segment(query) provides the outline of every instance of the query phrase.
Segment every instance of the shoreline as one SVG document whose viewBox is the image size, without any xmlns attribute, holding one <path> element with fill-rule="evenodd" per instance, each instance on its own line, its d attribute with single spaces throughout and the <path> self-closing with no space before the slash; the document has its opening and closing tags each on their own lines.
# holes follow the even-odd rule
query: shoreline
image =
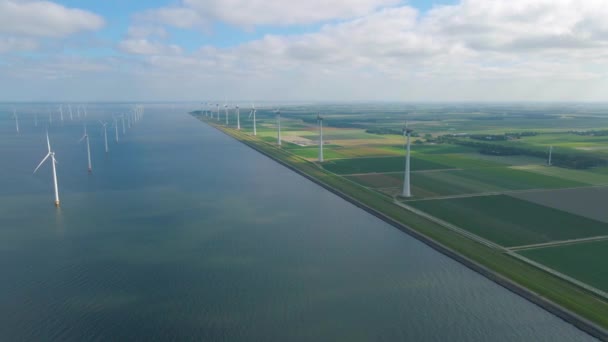
<svg viewBox="0 0 608 342">
<path fill-rule="evenodd" d="M 547 311 L 588 334 L 602 341 L 608 341 L 608 330 L 571 310 L 566 308 L 520 284 L 500 273 L 464 255 L 440 242 L 409 226 L 368 205 L 348 194 L 299 169 L 247 140 L 241 139 L 230 132 L 243 134 L 243 133 L 214 123 L 197 116 L 193 117 L 240 142 L 285 167 L 293 171 L 318 185 L 363 210 L 418 240 L 442 254 L 460 263 L 468 268 Z M 279 150 L 280 149 L 259 139 L 259 142 Z"/>
</svg>

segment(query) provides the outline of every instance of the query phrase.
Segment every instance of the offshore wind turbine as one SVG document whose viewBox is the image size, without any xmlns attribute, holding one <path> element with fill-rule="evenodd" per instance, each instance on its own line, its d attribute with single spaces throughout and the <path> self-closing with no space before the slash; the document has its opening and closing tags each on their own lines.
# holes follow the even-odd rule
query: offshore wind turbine
<svg viewBox="0 0 608 342">
<path fill-rule="evenodd" d="M 82 137 L 79 141 L 79 142 L 83 142 L 81 141 L 86 140 L 87 153 L 88 163 L 88 172 L 91 173 L 92 171 L 91 155 L 90 148 L 89 136 L 87 132 L 86 123 L 84 126 L 84 133 Z"/>
<path fill-rule="evenodd" d="M 115 129 L 115 141 L 117 142 L 119 141 L 118 132 L 118 121 L 116 117 L 113 117 L 113 121 L 114 121 L 113 125 Z"/>
<path fill-rule="evenodd" d="M 404 181 L 402 193 L 402 197 L 411 197 L 410 180 L 410 142 L 411 134 L 412 130 L 408 128 L 407 120 L 403 129 L 403 134 L 406 138 L 406 149 L 405 164 Z"/>
<path fill-rule="evenodd" d="M 105 151 L 107 154 L 108 152 L 108 147 L 107 130 L 107 123 L 105 122 L 99 121 L 103 128 L 104 132 Z"/>
<path fill-rule="evenodd" d="M 60 119 L 62 121 L 64 121 L 63 110 L 63 105 L 59 105 Z"/>
<path fill-rule="evenodd" d="M 319 163 L 324 161 L 323 150 L 323 117 L 321 117 L 319 113 L 317 116 L 317 120 L 319 129 L 319 148 L 318 159 Z"/>
<path fill-rule="evenodd" d="M 276 109 L 275 111 L 276 115 L 277 125 L 277 143 L 280 147 L 282 145 L 281 140 L 281 114 L 280 109 Z"/>
<path fill-rule="evenodd" d="M 253 115 L 253 135 L 256 136 L 257 136 L 256 119 L 256 110 L 254 105 L 252 102 L 252 108 L 250 112 L 249 117 L 250 119 Z"/>
<path fill-rule="evenodd" d="M 217 122 L 218 121 L 220 120 L 220 113 L 219 104 L 216 104 Z"/>
<path fill-rule="evenodd" d="M 73 113 L 71 105 L 72 104 L 68 104 L 68 108 L 70 116 L 70 121 L 73 121 Z"/>
<path fill-rule="evenodd" d="M 13 108 L 13 114 L 15 121 L 17 135 L 18 134 L 20 133 L 19 122 L 17 112 L 15 108 Z"/>
<path fill-rule="evenodd" d="M 241 129 L 240 122 L 240 110 L 238 105 L 236 105 L 235 108 L 237 116 L 237 130 L 240 130 Z"/>
<path fill-rule="evenodd" d="M 49 157 L 51 158 L 52 167 L 52 171 L 54 184 L 54 191 L 55 199 L 54 203 L 57 208 L 61 207 L 60 206 L 59 194 L 58 189 L 58 185 L 56 169 L 56 164 L 57 162 L 55 158 L 55 153 L 51 150 L 50 139 L 49 141 L 48 130 L 46 134 L 47 142 L 48 152 L 47 154 L 36 168 L 33 173 L 35 174 L 36 172 Z"/>
<path fill-rule="evenodd" d="M 549 149 L 548 160 L 547 164 L 548 166 L 552 166 L 552 154 L 553 146 L 550 146 Z"/>
</svg>

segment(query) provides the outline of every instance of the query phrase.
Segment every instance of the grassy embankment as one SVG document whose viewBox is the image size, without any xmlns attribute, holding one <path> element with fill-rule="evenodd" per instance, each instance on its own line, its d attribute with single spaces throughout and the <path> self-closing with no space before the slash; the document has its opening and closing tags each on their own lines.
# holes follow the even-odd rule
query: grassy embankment
<svg viewBox="0 0 608 342">
<path fill-rule="evenodd" d="M 501 251 L 487 247 L 437 224 L 401 208 L 393 203 L 391 198 L 360 186 L 342 177 L 324 170 L 314 163 L 306 160 L 278 147 L 272 143 L 266 142 L 247 133 L 223 126 L 198 118 L 240 141 L 290 167 L 349 198 L 352 202 L 361 204 L 393 221 L 402 225 L 401 229 L 414 235 L 422 235 L 422 241 L 426 237 L 436 243 L 435 248 L 445 248 L 495 273 L 485 275 L 504 285 L 504 280 L 500 276 L 536 294 L 535 298 L 528 297 L 553 312 L 584 328 L 584 324 L 579 323 L 587 319 L 605 330 L 599 333 L 599 337 L 608 338 L 605 329 L 608 329 L 608 302 L 576 286 L 510 256 Z M 578 322 L 543 304 L 543 299 L 557 304 L 584 319 Z"/>
</svg>

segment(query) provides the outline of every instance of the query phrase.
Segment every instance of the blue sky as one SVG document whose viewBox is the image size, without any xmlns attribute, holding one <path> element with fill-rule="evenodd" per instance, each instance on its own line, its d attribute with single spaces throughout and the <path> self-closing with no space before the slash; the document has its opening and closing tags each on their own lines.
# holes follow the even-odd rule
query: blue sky
<svg viewBox="0 0 608 342">
<path fill-rule="evenodd" d="M 603 89 L 607 86 L 608 26 L 604 24 L 608 11 L 602 0 L 575 1 L 527 0 L 498 1 L 482 0 L 401 1 L 397 0 L 350 0 L 291 2 L 280 0 L 178 0 L 168 1 L 0 0 L 0 79 L 0 100 L 44 100 L 57 99 L 141 100 L 154 99 L 197 100 L 201 98 L 221 98 L 307 100 L 467 101 L 476 100 L 496 100 L 500 101 L 605 100 Z"/>
</svg>

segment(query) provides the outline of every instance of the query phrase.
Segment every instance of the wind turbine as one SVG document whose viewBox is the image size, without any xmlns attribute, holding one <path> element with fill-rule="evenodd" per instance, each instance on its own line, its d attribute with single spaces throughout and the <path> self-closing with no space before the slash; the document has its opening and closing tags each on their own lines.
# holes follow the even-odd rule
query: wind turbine
<svg viewBox="0 0 608 342">
<path fill-rule="evenodd" d="M 71 105 L 72 104 L 68 104 L 68 107 L 70 115 L 70 121 L 73 121 L 73 113 Z"/>
<path fill-rule="evenodd" d="M 118 132 L 118 121 L 116 117 L 113 117 L 114 124 L 113 125 L 115 129 L 115 141 L 117 142 L 119 141 Z"/>
<path fill-rule="evenodd" d="M 550 146 L 549 148 L 549 152 L 547 165 L 550 166 L 552 166 L 552 154 L 553 146 Z"/>
<path fill-rule="evenodd" d="M 252 102 L 252 108 L 250 112 L 249 117 L 250 119 L 253 115 L 253 135 L 256 136 L 257 136 L 256 121 L 256 110 L 254 105 Z"/>
<path fill-rule="evenodd" d="M 47 154 L 36 168 L 33 173 L 35 174 L 37 171 L 48 158 L 51 157 L 52 169 L 53 178 L 54 184 L 54 191 L 55 199 L 54 203 L 57 208 L 59 208 L 60 204 L 58 188 L 58 184 L 56 170 L 56 166 L 57 162 L 55 158 L 55 153 L 51 150 L 50 139 L 49 141 L 48 130 L 46 135 L 47 141 L 48 152 Z"/>
<path fill-rule="evenodd" d="M 104 132 L 105 150 L 106 153 L 108 153 L 108 147 L 107 130 L 107 123 L 105 122 L 99 121 L 103 128 Z"/>
<path fill-rule="evenodd" d="M 276 109 L 275 112 L 277 115 L 276 114 L 277 124 L 277 143 L 280 147 L 282 145 L 281 140 L 281 114 L 280 109 Z"/>
<path fill-rule="evenodd" d="M 218 122 L 220 119 L 220 113 L 219 104 L 216 104 L 217 120 Z"/>
<path fill-rule="evenodd" d="M 15 121 L 17 135 L 18 134 L 20 133 L 19 122 L 17 112 L 15 108 L 13 108 L 13 114 Z"/>
<path fill-rule="evenodd" d="M 319 148 L 318 159 L 319 163 L 324 161 L 323 150 L 323 117 L 321 117 L 319 113 L 317 117 L 317 118 L 319 130 Z"/>
<path fill-rule="evenodd" d="M 235 106 L 237 117 L 237 129 L 239 130 L 241 129 L 240 122 L 240 110 L 238 105 Z"/>
<path fill-rule="evenodd" d="M 83 142 L 81 141 L 86 140 L 87 151 L 88 163 L 88 172 L 91 173 L 92 171 L 91 156 L 90 147 L 89 136 L 87 133 L 86 123 L 84 126 L 84 133 L 82 137 L 79 141 L 79 142 Z"/>
<path fill-rule="evenodd" d="M 60 119 L 62 121 L 64 120 L 63 113 L 63 105 L 59 105 Z"/>
<path fill-rule="evenodd" d="M 409 130 L 407 120 L 403 129 L 403 134 L 406 138 L 406 151 L 404 181 L 402 195 L 404 197 L 411 197 L 410 180 L 410 141 L 412 129 Z"/>
<path fill-rule="evenodd" d="M 226 125 L 230 124 L 229 123 L 229 112 L 228 105 L 226 104 L 224 105 L 225 113 L 225 117 Z"/>
</svg>

